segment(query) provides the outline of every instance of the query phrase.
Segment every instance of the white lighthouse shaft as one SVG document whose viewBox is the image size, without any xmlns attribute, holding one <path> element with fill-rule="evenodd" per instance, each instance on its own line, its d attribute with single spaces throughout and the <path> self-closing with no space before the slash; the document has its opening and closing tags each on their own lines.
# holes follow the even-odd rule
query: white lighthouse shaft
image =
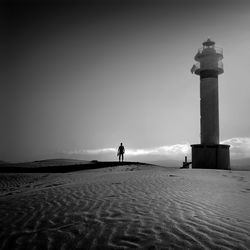
<svg viewBox="0 0 250 250">
<path fill-rule="evenodd" d="M 223 59 L 222 49 L 216 48 L 214 42 L 209 39 L 203 43 L 203 48 L 199 49 L 197 55 L 196 53 L 195 60 L 199 62 L 192 67 L 191 71 L 200 76 L 200 116 L 201 138 L 201 144 L 206 145 L 215 144 L 219 144 L 219 112 L 218 89 L 218 75 L 223 73 L 223 65 L 221 60 Z"/>
<path fill-rule="evenodd" d="M 218 77 L 211 72 L 205 75 L 201 71 L 200 84 L 200 117 L 201 139 L 201 144 L 219 144 L 219 117 L 218 94 Z"/>
</svg>

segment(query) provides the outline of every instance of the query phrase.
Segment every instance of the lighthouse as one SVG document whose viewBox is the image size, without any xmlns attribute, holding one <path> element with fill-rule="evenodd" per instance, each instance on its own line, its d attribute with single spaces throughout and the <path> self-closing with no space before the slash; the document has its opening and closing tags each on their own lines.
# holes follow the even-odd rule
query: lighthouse
<svg viewBox="0 0 250 250">
<path fill-rule="evenodd" d="M 208 38 L 203 44 L 202 48 L 199 49 L 194 58 L 198 62 L 192 66 L 191 72 L 200 76 L 200 140 L 201 140 L 200 144 L 195 144 L 191 145 L 192 149 L 192 168 L 225 169 L 230 169 L 230 164 L 229 145 L 219 144 L 219 107 L 218 84 L 218 76 L 224 72 L 222 60 L 223 58 L 223 50 L 215 46 L 215 42 Z"/>
</svg>

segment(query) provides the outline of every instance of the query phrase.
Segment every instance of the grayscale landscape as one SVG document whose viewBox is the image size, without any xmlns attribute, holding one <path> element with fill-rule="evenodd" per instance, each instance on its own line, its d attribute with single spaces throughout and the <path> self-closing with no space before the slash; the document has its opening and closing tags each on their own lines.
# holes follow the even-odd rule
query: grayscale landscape
<svg viewBox="0 0 250 250">
<path fill-rule="evenodd" d="M 0 221 L 0 250 L 110 250 L 122 249 L 211 250 L 250 250 L 250 118 L 249 114 L 250 88 L 249 75 L 250 43 L 250 0 L 20 0 L 1 0 L 0 5 Z"/>
</svg>

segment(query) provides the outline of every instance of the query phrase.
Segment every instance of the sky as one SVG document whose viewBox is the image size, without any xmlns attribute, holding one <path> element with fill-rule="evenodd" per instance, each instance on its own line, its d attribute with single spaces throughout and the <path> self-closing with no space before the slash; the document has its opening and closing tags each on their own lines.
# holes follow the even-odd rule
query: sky
<svg viewBox="0 0 250 250">
<path fill-rule="evenodd" d="M 231 145 L 231 157 L 250 157 L 250 119 L 249 112 L 250 90 L 249 73 L 250 45 L 250 2 L 241 0 L 229 1 L 182 0 L 172 1 L 127 0 L 113 1 L 48 1 L 38 0 L 36 1 L 3 1 L 0 24 L 3 29 L 1 47 L 1 83 L 0 104 L 1 108 L 0 159 L 12 162 L 17 162 L 59 157 L 106 160 L 115 160 L 117 147 L 122 141 L 126 149 L 126 159 L 142 159 L 147 156 L 156 159 L 170 158 L 181 159 L 186 155 L 190 156 L 190 144 L 200 143 L 199 77 L 191 74 L 190 69 L 195 62 L 194 57 L 202 42 L 209 37 L 216 42 L 216 46 L 224 48 L 224 74 L 219 76 L 220 141 Z"/>
</svg>

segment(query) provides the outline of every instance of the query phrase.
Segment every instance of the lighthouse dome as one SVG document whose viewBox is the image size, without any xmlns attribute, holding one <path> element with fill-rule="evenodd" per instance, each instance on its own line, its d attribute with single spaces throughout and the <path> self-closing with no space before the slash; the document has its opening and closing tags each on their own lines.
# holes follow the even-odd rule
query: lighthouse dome
<svg viewBox="0 0 250 250">
<path fill-rule="evenodd" d="M 208 47 L 216 45 L 214 44 L 216 43 L 209 38 L 204 42 L 202 43 L 204 47 Z"/>
</svg>

